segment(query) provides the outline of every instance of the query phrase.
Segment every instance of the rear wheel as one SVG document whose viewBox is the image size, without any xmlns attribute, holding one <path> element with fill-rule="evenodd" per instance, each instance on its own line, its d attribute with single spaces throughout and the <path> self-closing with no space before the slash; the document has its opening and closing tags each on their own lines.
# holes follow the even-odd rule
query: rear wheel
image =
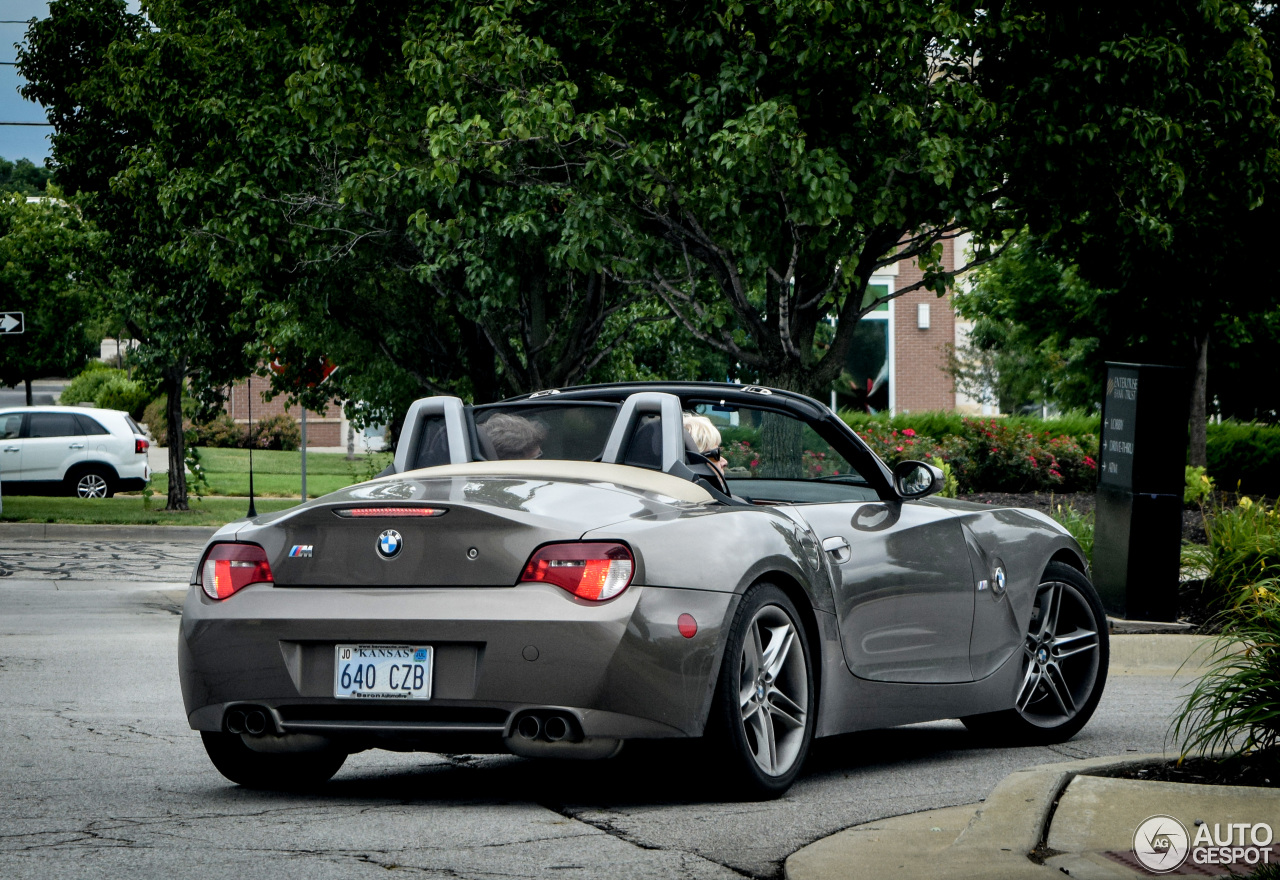
<svg viewBox="0 0 1280 880">
<path fill-rule="evenodd" d="M 69 481 L 71 485 L 71 492 L 79 498 L 108 498 L 114 496 L 114 489 L 111 475 L 105 469 L 98 467 L 90 467 L 74 472 Z"/>
<path fill-rule="evenodd" d="M 725 781 L 732 792 L 749 798 L 762 799 L 779 797 L 791 786 L 800 771 L 812 740 L 815 722 L 815 700 L 813 666 L 807 638 L 794 604 L 777 586 L 758 583 L 743 597 L 732 623 L 708 726 L 708 741 L 725 774 Z"/>
<path fill-rule="evenodd" d="M 302 790 L 317 787 L 327 781 L 341 768 L 347 756 L 347 752 L 336 749 L 318 752 L 292 753 L 260 753 L 248 748 L 238 734 L 202 731 L 201 736 L 208 756 L 220 773 L 229 780 L 247 788 L 281 790 Z"/>
<path fill-rule="evenodd" d="M 1056 743 L 1072 738 L 1089 720 L 1102 696 L 1110 658 L 1105 612 L 1091 583 L 1080 571 L 1056 561 L 1048 566 L 1038 587 L 1031 618 L 1021 651 L 1021 674 L 1012 709 L 961 719 L 972 730 L 1023 743 Z"/>
</svg>

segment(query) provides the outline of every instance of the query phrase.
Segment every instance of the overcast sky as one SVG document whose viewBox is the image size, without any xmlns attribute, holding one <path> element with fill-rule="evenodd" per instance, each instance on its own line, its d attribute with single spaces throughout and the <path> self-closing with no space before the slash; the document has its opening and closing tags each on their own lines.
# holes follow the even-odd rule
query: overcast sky
<svg viewBox="0 0 1280 880">
<path fill-rule="evenodd" d="M 46 122 L 45 115 L 40 106 L 22 99 L 18 92 L 22 79 L 10 63 L 15 61 L 15 45 L 23 40 L 28 19 L 46 17 L 48 13 L 48 0 L 0 0 L 0 39 L 0 62 L 9 62 L 0 66 L 0 122 Z M 50 148 L 48 137 L 50 129 L 46 127 L 0 125 L 0 156 L 11 161 L 26 157 L 40 166 L 48 156 Z M 138 10 L 139 0 L 130 0 L 129 5 L 134 11 Z"/>
</svg>

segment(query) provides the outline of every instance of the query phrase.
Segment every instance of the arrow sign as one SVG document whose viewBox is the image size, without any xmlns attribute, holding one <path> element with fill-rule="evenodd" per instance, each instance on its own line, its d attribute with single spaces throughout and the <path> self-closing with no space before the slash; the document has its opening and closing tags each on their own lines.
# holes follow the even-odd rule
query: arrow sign
<svg viewBox="0 0 1280 880">
<path fill-rule="evenodd" d="M 24 333 L 25 329 L 24 313 L 19 311 L 17 312 L 4 312 L 0 313 L 0 334 L 16 335 Z"/>
</svg>

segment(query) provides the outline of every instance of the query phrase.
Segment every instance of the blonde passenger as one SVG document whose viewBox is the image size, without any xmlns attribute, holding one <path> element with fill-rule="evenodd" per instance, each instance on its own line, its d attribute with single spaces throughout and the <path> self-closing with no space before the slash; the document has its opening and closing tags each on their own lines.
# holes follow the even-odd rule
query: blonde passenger
<svg viewBox="0 0 1280 880">
<path fill-rule="evenodd" d="M 684 428 L 692 438 L 698 451 L 708 459 L 723 475 L 725 466 L 724 460 L 721 450 L 722 439 L 720 433 L 710 419 L 704 416 L 689 413 L 685 413 L 683 417 Z"/>
</svg>

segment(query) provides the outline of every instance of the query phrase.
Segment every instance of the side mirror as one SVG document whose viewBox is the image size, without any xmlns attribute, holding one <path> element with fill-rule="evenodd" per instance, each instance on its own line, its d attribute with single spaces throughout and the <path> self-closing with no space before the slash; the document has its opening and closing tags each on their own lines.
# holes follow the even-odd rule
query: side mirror
<svg viewBox="0 0 1280 880">
<path fill-rule="evenodd" d="M 923 498 L 938 491 L 944 484 L 944 474 L 939 468 L 927 463 L 916 461 L 904 461 L 895 466 L 893 473 L 894 488 L 903 499 Z"/>
</svg>

